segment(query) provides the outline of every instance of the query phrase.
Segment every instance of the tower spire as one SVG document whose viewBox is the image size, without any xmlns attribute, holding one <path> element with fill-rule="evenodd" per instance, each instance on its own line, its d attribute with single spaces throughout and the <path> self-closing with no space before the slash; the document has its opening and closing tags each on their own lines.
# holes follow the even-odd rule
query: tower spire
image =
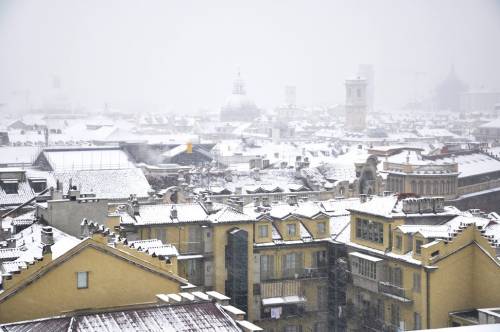
<svg viewBox="0 0 500 332">
<path fill-rule="evenodd" d="M 244 82 L 241 76 L 240 68 L 238 66 L 237 75 L 237 76 L 233 83 L 233 94 L 244 95 L 246 94 L 244 86 Z"/>
</svg>

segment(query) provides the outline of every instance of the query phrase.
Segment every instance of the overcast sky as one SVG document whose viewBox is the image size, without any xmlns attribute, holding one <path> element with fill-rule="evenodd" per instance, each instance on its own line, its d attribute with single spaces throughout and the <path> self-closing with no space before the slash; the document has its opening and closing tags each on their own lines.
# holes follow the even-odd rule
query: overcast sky
<svg viewBox="0 0 500 332">
<path fill-rule="evenodd" d="M 344 102 L 344 79 L 355 75 L 359 63 L 372 63 L 375 70 L 375 98 L 378 108 L 394 108 L 414 98 L 428 94 L 437 81 L 445 77 L 453 63 L 459 76 L 474 88 L 483 86 L 500 91 L 500 0 L 339 1 L 287 0 L 218 1 L 214 0 L 142 1 L 71 0 L 45 1 L 0 0 L 0 102 L 8 102 L 29 91 L 31 103 L 40 104 L 55 97 L 51 88 L 54 75 L 60 77 L 62 89 L 75 105 L 100 108 L 107 101 L 111 106 L 130 109 L 158 109 L 191 112 L 204 108 L 218 110 L 231 91 L 232 81 L 239 67 L 247 85 L 247 92 L 261 108 L 272 108 L 284 100 L 284 85 L 297 86 L 297 99 L 300 104 L 317 105 Z"/>
</svg>

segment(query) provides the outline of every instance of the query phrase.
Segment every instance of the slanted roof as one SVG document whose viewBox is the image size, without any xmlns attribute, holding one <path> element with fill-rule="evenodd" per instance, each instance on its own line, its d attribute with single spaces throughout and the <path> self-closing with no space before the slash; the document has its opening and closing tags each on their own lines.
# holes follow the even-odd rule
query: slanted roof
<svg viewBox="0 0 500 332">
<path fill-rule="evenodd" d="M 77 185 L 81 193 L 94 193 L 97 198 L 116 199 L 123 199 L 128 198 L 132 193 L 139 197 L 148 197 L 148 192 L 151 188 L 141 169 L 137 168 L 129 168 L 127 169 L 113 169 L 91 170 L 85 170 L 77 171 L 73 170 L 63 171 L 57 171 L 52 173 L 53 177 L 62 182 L 63 186 L 63 193 L 68 191 L 70 179 L 73 185 Z"/>
<path fill-rule="evenodd" d="M 121 169 L 127 169 L 135 167 L 131 159 L 126 152 L 125 152 L 118 147 L 107 147 L 103 148 L 97 147 L 93 147 L 89 148 L 63 148 L 65 149 L 49 148 L 45 149 L 37 159 L 37 163 L 39 163 L 41 159 L 41 155 L 49 164 L 50 170 L 55 171 L 75 171 L 88 170 Z"/>
<path fill-rule="evenodd" d="M 87 314 L 64 317 L 57 317 L 0 325 L 3 330 L 11 332 L 26 331 L 68 331 L 69 326 L 72 325 L 72 331 L 82 332 L 99 331 L 105 332 L 126 331 L 135 331 L 139 329 L 145 331 L 205 331 L 238 332 L 242 331 L 219 304 L 210 302 L 202 302 L 173 305 L 163 305 L 154 307 Z"/>
</svg>

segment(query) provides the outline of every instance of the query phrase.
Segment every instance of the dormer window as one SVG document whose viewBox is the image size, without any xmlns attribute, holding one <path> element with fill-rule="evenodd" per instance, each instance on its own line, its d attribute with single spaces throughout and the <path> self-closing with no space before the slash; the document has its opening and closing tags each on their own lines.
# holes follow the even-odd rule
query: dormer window
<svg viewBox="0 0 500 332">
<path fill-rule="evenodd" d="M 423 244 L 423 241 L 421 240 L 416 240 L 415 243 L 415 251 L 417 255 L 421 255 L 421 248 Z"/>
<path fill-rule="evenodd" d="M 268 225 L 259 225 L 258 229 L 259 231 L 259 237 L 263 238 L 267 238 L 268 236 Z"/>
<path fill-rule="evenodd" d="M 395 238 L 395 248 L 398 250 L 402 250 L 402 236 L 400 235 L 396 235 Z"/>
<path fill-rule="evenodd" d="M 287 224 L 287 232 L 288 236 L 292 237 L 296 236 L 296 224 Z"/>
<path fill-rule="evenodd" d="M 318 234 L 324 234 L 326 231 L 326 223 L 324 222 L 320 222 L 317 224 L 317 228 Z"/>
<path fill-rule="evenodd" d="M 31 187 L 35 193 L 39 193 L 46 189 L 47 187 L 47 180 L 45 179 L 29 179 L 29 182 Z"/>
<path fill-rule="evenodd" d="M 1 186 L 3 190 L 4 190 L 6 194 L 17 194 L 18 192 L 18 180 L 16 179 L 3 179 L 1 183 Z"/>
</svg>

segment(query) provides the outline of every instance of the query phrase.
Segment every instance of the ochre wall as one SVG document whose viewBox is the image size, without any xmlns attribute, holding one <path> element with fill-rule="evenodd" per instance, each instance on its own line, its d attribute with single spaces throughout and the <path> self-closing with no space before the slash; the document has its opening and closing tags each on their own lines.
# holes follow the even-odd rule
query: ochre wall
<svg viewBox="0 0 500 332">
<path fill-rule="evenodd" d="M 171 293 L 180 291 L 180 284 L 150 271 L 145 270 L 124 260 L 91 247 L 87 247 L 63 263 L 55 267 L 35 281 L 4 301 L 0 303 L 0 323 L 10 322 L 58 315 L 62 313 L 81 309 L 114 307 L 138 303 L 155 302 L 155 295 L 159 293 Z M 85 289 L 77 289 L 76 272 L 89 271 L 89 287 Z"/>
</svg>

